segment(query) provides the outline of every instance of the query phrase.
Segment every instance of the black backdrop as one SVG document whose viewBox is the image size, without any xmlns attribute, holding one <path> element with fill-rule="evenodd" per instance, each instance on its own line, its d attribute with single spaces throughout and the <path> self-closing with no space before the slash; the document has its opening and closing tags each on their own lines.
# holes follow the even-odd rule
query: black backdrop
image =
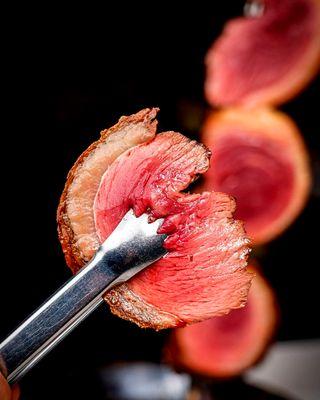
<svg viewBox="0 0 320 400">
<path fill-rule="evenodd" d="M 198 2 L 192 6 L 144 5 L 109 7 L 95 10 L 77 5 L 71 12 L 62 7 L 21 9 L 8 15 L 9 27 L 4 37 L 2 85 L 1 123 L 3 200 L 2 217 L 3 246 L 0 285 L 1 295 L 0 334 L 2 338 L 71 274 L 65 266 L 56 231 L 55 212 L 67 173 L 78 155 L 97 137 L 100 130 L 111 125 L 123 114 L 129 114 L 147 106 L 160 106 L 160 130 L 177 130 L 194 137 L 206 106 L 202 93 L 204 76 L 203 59 L 206 51 L 226 20 L 242 12 L 242 0 L 230 2 Z M 319 113 L 320 83 L 318 78 L 298 97 L 281 108 L 293 117 L 302 131 L 311 153 L 313 167 L 318 179 L 307 207 L 302 215 L 282 237 L 259 251 L 259 258 L 264 270 L 278 293 L 282 314 L 282 321 L 278 336 L 280 340 L 320 337 L 320 331 L 317 322 L 319 301 L 317 273 L 319 266 L 318 246 L 319 238 L 318 230 L 320 185 L 319 181 L 320 129 Z M 161 359 L 161 346 L 167 333 L 139 329 L 134 325 L 116 318 L 104 307 L 93 315 L 22 381 L 24 399 L 63 398 L 62 394 L 81 393 L 85 397 L 90 389 L 86 379 L 95 369 L 109 361 L 138 359 L 155 360 Z"/>
</svg>

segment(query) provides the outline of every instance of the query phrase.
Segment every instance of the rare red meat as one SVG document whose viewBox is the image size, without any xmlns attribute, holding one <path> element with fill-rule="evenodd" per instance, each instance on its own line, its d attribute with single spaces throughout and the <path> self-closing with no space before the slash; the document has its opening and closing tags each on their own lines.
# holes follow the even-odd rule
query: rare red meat
<svg viewBox="0 0 320 400">
<path fill-rule="evenodd" d="M 113 312 L 142 326 L 158 329 L 194 322 L 225 313 L 244 304 L 252 275 L 246 271 L 246 261 L 248 250 L 248 243 L 241 223 L 231 219 L 235 207 L 233 200 L 221 193 L 186 194 L 182 193 L 197 176 L 209 168 L 209 152 L 205 147 L 174 132 L 161 133 L 154 138 L 129 149 L 123 145 L 121 136 L 116 136 L 112 142 L 112 135 L 117 135 L 117 128 L 113 128 L 111 133 L 108 137 L 114 147 L 122 150 L 120 155 L 103 169 L 99 170 L 99 179 L 95 178 L 99 185 L 94 187 L 95 197 L 90 203 L 90 221 L 94 220 L 94 230 L 81 219 L 81 206 L 86 217 L 88 212 L 88 203 L 81 205 L 78 197 L 74 198 L 70 193 L 70 184 L 75 180 L 68 181 L 59 215 L 60 232 L 64 231 L 65 219 L 70 230 L 70 217 L 82 235 L 102 241 L 110 234 L 129 208 L 133 208 L 137 216 L 147 211 L 151 218 L 165 217 L 161 231 L 169 234 L 165 244 L 169 251 L 168 255 L 128 282 L 107 293 L 105 297 Z M 88 240 L 88 250 L 80 239 L 82 255 L 90 254 L 94 248 Z M 66 205 L 72 209 L 74 201 L 79 212 L 75 217 L 66 210 Z M 79 242 L 73 235 L 73 244 L 65 249 L 67 253 Z M 151 110 L 145 110 L 137 114 L 148 118 Z M 105 157 L 109 157 L 108 144 L 104 149 Z M 92 162 L 95 155 L 93 150 L 88 158 Z M 126 143 L 130 135 L 130 125 L 128 125 Z M 64 237 L 62 241 L 63 245 L 70 239 Z M 91 183 L 86 188 L 91 194 Z M 76 176 L 80 175 L 76 165 Z M 135 121 L 135 116 L 131 116 L 131 121 Z M 86 169 L 82 162 L 81 168 Z"/>
<path fill-rule="evenodd" d="M 250 267 L 256 274 L 249 292 L 247 305 L 241 309 L 231 311 L 228 315 L 213 318 L 191 326 L 173 331 L 166 349 L 167 360 L 179 367 L 196 373 L 213 377 L 225 378 L 239 374 L 259 360 L 266 350 L 274 335 L 278 319 L 278 308 L 274 292 L 257 268 Z"/>
<path fill-rule="evenodd" d="M 249 237 L 253 239 L 255 243 L 261 243 L 271 240 L 289 226 L 299 213 L 305 204 L 310 189 L 311 175 L 309 165 L 308 155 L 298 129 L 288 117 L 281 113 L 265 109 L 246 111 L 239 109 L 228 109 L 230 110 L 213 113 L 209 116 L 204 125 L 202 135 L 202 140 L 208 147 L 213 149 L 214 155 L 210 170 L 204 175 L 204 180 L 201 189 L 222 191 L 235 197 L 237 202 L 236 217 L 244 221 Z"/>
<path fill-rule="evenodd" d="M 244 104 L 250 106 L 264 104 L 278 104 L 290 98 L 300 90 L 315 74 L 319 67 L 320 59 L 320 0 L 258 0 L 252 3 L 250 9 L 255 11 L 255 15 L 235 19 L 227 23 L 222 35 L 216 42 L 209 51 L 206 58 L 207 72 L 205 87 L 206 96 L 209 102 L 214 105 L 227 105 Z"/>
</svg>

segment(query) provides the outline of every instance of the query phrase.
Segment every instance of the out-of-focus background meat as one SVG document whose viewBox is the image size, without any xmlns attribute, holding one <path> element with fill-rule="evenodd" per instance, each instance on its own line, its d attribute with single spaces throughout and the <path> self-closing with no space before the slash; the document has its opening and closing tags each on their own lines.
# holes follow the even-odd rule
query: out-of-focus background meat
<svg viewBox="0 0 320 400">
<path fill-rule="evenodd" d="M 105 6 L 103 10 L 78 5 L 71 11 L 57 5 L 43 9 L 14 10 L 8 17 L 11 23 L 6 33 L 1 114 L 2 130 L 2 215 L 3 251 L 0 281 L 1 310 L 0 317 L 0 334 L 2 338 L 70 276 L 57 238 L 55 212 L 67 173 L 77 157 L 98 135 L 99 131 L 115 122 L 120 115 L 132 113 L 146 106 L 160 106 L 160 130 L 177 130 L 195 139 L 207 106 L 203 96 L 204 68 L 203 60 L 207 50 L 227 20 L 242 13 L 243 1 L 229 2 L 204 2 L 176 7 L 162 4 Z M 320 161 L 320 81 L 318 76 L 299 96 L 279 108 L 293 118 L 302 132 L 310 153 L 315 177 L 310 200 L 302 214 L 282 236 L 257 251 L 257 256 L 266 276 L 276 291 L 281 309 L 281 320 L 277 341 L 320 338 L 319 311 L 319 269 Z M 145 330 L 112 316 L 106 306 L 93 315 L 22 381 L 23 399 L 99 398 L 94 382 L 98 368 L 114 361 L 146 360 L 158 363 L 168 333 Z"/>
</svg>

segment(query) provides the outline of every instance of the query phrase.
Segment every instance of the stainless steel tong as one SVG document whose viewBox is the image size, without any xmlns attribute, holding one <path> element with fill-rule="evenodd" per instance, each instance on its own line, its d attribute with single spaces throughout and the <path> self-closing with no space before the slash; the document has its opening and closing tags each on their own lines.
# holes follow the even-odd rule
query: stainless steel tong
<svg viewBox="0 0 320 400">
<path fill-rule="evenodd" d="M 152 223 L 148 223 L 148 218 L 146 214 L 136 218 L 131 209 L 113 232 L 101 246 L 91 261 L 55 293 L 0 344 L 0 369 L 10 384 L 14 383 L 28 371 L 57 344 L 65 337 L 82 321 L 103 302 L 103 294 L 116 285 L 126 281 L 146 267 L 166 254 L 163 244 L 166 235 L 156 233 L 162 222 L 161 218 Z"/>
</svg>

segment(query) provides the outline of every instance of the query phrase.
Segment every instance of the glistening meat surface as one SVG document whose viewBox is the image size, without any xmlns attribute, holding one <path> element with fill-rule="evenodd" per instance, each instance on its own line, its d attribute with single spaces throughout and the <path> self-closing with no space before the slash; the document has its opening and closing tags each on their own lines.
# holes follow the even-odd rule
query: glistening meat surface
<svg viewBox="0 0 320 400">
<path fill-rule="evenodd" d="M 92 208 L 92 214 L 94 218 L 95 234 L 101 243 L 111 233 L 128 209 L 132 207 L 137 216 L 147 211 L 151 218 L 164 217 L 164 222 L 160 231 L 169 234 L 165 244 L 170 253 L 128 282 L 107 293 L 105 297 L 114 313 L 141 326 L 159 329 L 186 324 L 229 312 L 231 309 L 241 307 L 245 302 L 252 275 L 246 271 L 246 261 L 248 250 L 248 243 L 241 223 L 231 218 L 235 208 L 234 201 L 227 195 L 220 193 L 189 194 L 181 192 L 200 174 L 209 168 L 209 152 L 205 147 L 174 132 L 166 132 L 157 135 L 154 139 L 125 151 L 112 162 L 101 177 Z"/>
<path fill-rule="evenodd" d="M 171 234 L 165 244 L 170 253 L 127 284 L 127 288 L 132 291 L 147 303 L 175 317 L 177 323 L 188 323 L 204 319 L 213 314 L 223 314 L 245 301 L 247 284 L 249 277 L 243 270 L 246 264 L 247 244 L 241 223 L 231 220 L 234 209 L 234 203 L 228 196 L 221 193 L 204 193 L 200 195 L 191 195 L 181 193 L 198 174 L 207 170 L 208 166 L 207 149 L 175 132 L 160 133 L 151 143 L 138 146 L 120 156 L 105 173 L 95 200 L 94 209 L 95 221 L 100 241 L 104 241 L 131 206 L 138 215 L 150 210 L 153 217 L 166 217 L 160 232 Z"/>
</svg>

